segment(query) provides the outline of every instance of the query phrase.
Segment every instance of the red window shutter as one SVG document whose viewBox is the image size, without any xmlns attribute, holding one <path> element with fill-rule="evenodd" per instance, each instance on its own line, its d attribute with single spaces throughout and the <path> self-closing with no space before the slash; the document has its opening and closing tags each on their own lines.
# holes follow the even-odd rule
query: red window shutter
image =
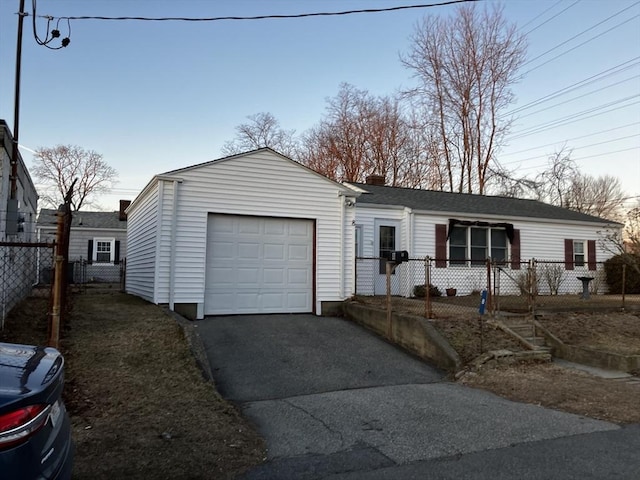
<svg viewBox="0 0 640 480">
<path fill-rule="evenodd" d="M 565 239 L 564 242 L 565 264 L 565 270 L 574 270 L 574 260 L 573 243 L 573 239 Z"/>
<path fill-rule="evenodd" d="M 595 240 L 588 240 L 587 243 L 588 264 L 588 268 L 590 271 L 594 271 L 597 269 L 596 262 L 596 244 Z"/>
<path fill-rule="evenodd" d="M 436 268 L 446 268 L 447 264 L 447 224 L 435 224 L 436 253 L 436 259 L 435 264 Z"/>
<path fill-rule="evenodd" d="M 513 234 L 513 238 L 511 244 L 511 269 L 518 270 L 521 268 L 521 262 L 520 239 L 520 229 L 514 229 Z"/>
</svg>

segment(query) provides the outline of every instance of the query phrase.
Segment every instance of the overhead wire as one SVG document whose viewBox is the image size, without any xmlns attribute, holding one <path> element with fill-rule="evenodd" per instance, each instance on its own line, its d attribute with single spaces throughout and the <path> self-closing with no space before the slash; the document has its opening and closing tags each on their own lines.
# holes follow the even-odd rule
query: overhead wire
<svg viewBox="0 0 640 480">
<path fill-rule="evenodd" d="M 601 21 L 582 31 L 557 45 L 552 48 L 525 62 L 522 66 L 529 64 L 551 52 L 570 42 L 575 39 L 596 28 L 604 23 L 621 14 L 640 3 L 640 1 L 626 7 L 612 15 Z"/>
<path fill-rule="evenodd" d="M 632 126 L 640 125 L 640 121 L 638 122 L 633 122 L 623 125 L 600 131 L 594 132 L 576 137 L 569 138 L 563 141 L 565 142 L 577 140 L 585 138 L 590 138 L 604 133 L 608 133 L 613 131 L 618 130 Z M 514 155 L 531 151 L 555 145 L 562 142 L 557 141 L 554 142 L 525 149 L 513 152 L 510 152 L 502 155 L 502 157 Z"/>
<path fill-rule="evenodd" d="M 615 111 L 640 103 L 640 101 L 636 101 L 631 103 L 590 115 L 589 114 L 597 111 L 629 100 L 640 96 L 640 94 L 636 94 L 624 98 L 595 107 L 564 117 L 537 125 L 518 133 L 513 136 L 509 137 L 512 140 L 525 137 L 574 122 L 578 119 L 583 120 Z"/>
<path fill-rule="evenodd" d="M 630 69 L 637 65 L 640 65 L 640 55 L 627 61 L 605 70 L 573 84 L 539 98 L 522 106 L 503 114 L 507 116 L 514 114 L 553 99 L 560 96 L 588 85 Z M 621 70 L 614 71 L 619 68 Z"/>
<path fill-rule="evenodd" d="M 590 38 L 579 44 L 569 49 L 536 66 L 528 70 L 521 75 L 525 76 L 531 72 L 536 70 L 549 63 L 575 50 L 608 33 L 637 18 L 640 17 L 640 13 L 635 15 L 604 31 L 595 36 Z"/>
<path fill-rule="evenodd" d="M 596 93 L 600 93 L 603 91 L 629 81 L 640 78 L 640 74 L 638 74 L 619 81 L 599 88 L 585 93 L 561 102 L 559 102 L 541 109 L 528 113 L 524 115 L 518 116 L 518 120 L 534 115 L 538 114 L 545 111 L 553 109 L 565 104 L 570 103 Z"/>
<path fill-rule="evenodd" d="M 346 10 L 333 12 L 314 12 L 295 14 L 270 14 L 251 16 L 229 16 L 207 17 L 157 17 L 135 16 L 73 16 L 51 17 L 67 20 L 81 20 L 132 21 L 172 21 L 195 22 L 234 21 L 285 19 L 316 17 L 339 16 L 358 14 L 390 12 L 413 9 L 421 9 L 480 1 L 482 0 L 449 0 L 444 2 L 425 4 L 404 5 L 391 7 Z"/>
<path fill-rule="evenodd" d="M 580 0 L 576 0 L 576 1 L 556 14 L 535 27 L 524 34 L 525 36 L 530 34 L 531 33 L 549 22 L 574 6 L 580 2 Z M 546 13 L 549 9 L 548 9 L 542 14 Z M 557 5 L 557 3 L 553 5 Z M 540 16 L 539 14 L 538 17 Z"/>
</svg>

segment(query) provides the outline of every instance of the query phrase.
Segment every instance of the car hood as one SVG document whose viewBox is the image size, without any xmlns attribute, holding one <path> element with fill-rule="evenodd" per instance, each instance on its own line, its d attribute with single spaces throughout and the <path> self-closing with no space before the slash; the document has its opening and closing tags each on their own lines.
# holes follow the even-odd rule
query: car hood
<svg viewBox="0 0 640 480">
<path fill-rule="evenodd" d="M 59 379 L 64 363 L 62 355 L 55 348 L 12 344 L 0 343 L 0 407 L 13 401 L 18 397 L 28 396 L 44 390 L 55 380 Z"/>
</svg>

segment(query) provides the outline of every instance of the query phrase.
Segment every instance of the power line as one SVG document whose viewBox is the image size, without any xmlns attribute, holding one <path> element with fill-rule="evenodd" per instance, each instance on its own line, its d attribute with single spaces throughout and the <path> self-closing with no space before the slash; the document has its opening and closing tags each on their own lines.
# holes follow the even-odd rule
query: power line
<svg viewBox="0 0 640 480">
<path fill-rule="evenodd" d="M 584 30 L 561 43 L 542 53 L 532 59 L 529 60 L 522 65 L 523 66 L 528 64 L 566 44 L 578 37 L 590 31 L 606 22 L 615 17 L 635 6 L 640 2 L 636 2 L 601 21 Z M 575 3 L 571 5 L 572 7 Z"/>
<path fill-rule="evenodd" d="M 523 76 L 553 61 L 590 42 L 606 34 L 639 17 L 640 17 L 639 13 L 628 19 L 606 30 L 595 36 L 590 38 L 566 51 L 561 53 L 542 63 L 528 70 L 522 74 Z"/>
<path fill-rule="evenodd" d="M 636 101 L 631 103 L 591 115 L 585 116 L 590 113 L 621 103 L 640 96 L 640 93 L 611 102 L 564 117 L 534 126 L 517 134 L 510 138 L 511 140 L 542 132 L 552 128 L 572 123 L 578 119 L 583 120 L 622 109 L 640 103 L 640 101 Z"/>
<path fill-rule="evenodd" d="M 576 0 L 576 1 L 556 14 L 540 24 L 532 29 L 528 31 L 524 34 L 525 36 L 530 34 L 531 33 L 549 22 L 577 4 L 581 0 Z M 554 6 L 561 2 L 558 2 L 551 7 L 551 8 L 556 7 Z M 546 13 L 549 9 L 548 9 L 542 14 Z M 535 18 L 537 18 L 541 15 L 537 15 L 539 16 Z"/>
<path fill-rule="evenodd" d="M 571 160 L 578 162 L 577 161 L 604 156 L 607 155 L 612 155 L 617 153 L 621 153 L 634 150 L 640 150 L 640 146 L 635 146 L 637 147 L 632 147 L 618 150 L 614 151 L 603 152 L 603 153 L 580 157 Z M 539 165 L 524 167 L 520 167 L 519 170 L 531 170 L 535 169 L 544 168 L 549 165 Z"/>
<path fill-rule="evenodd" d="M 581 146 L 572 148 L 571 150 L 574 151 L 601 145 L 612 143 L 618 141 L 625 140 L 631 138 L 640 137 L 640 133 L 626 136 L 604 141 Z M 539 155 L 531 157 L 517 160 L 507 161 L 509 162 L 503 162 L 502 165 L 505 165 L 533 160 L 539 158 Z M 632 148 L 638 148 L 637 146 Z"/>
<path fill-rule="evenodd" d="M 518 120 L 528 117 L 557 107 L 580 99 L 596 93 L 600 93 L 605 90 L 634 79 L 640 78 L 640 74 L 625 79 L 591 91 L 569 99 L 546 107 L 539 110 L 522 115 L 518 117 Z"/>
<path fill-rule="evenodd" d="M 567 139 L 561 141 L 567 142 L 577 140 L 584 138 L 589 138 L 600 134 L 607 133 L 624 128 L 631 126 L 640 125 L 640 122 L 634 122 L 609 129 L 591 133 L 584 135 Z M 551 146 L 557 145 L 560 141 L 550 143 L 513 152 L 509 152 L 501 155 L 503 156 L 501 157 L 514 155 L 531 151 Z"/>
<path fill-rule="evenodd" d="M 565 94 L 601 80 L 610 76 L 615 75 L 635 66 L 640 64 L 640 55 L 627 61 L 605 70 L 585 79 L 558 90 L 531 102 L 508 112 L 503 115 L 507 116 L 511 115 L 545 102 Z M 617 71 L 613 70 L 620 69 Z"/>
<path fill-rule="evenodd" d="M 546 13 L 554 8 L 564 0 L 558 0 L 558 1 L 548 8 L 521 26 L 519 30 L 521 30 L 525 27 L 533 22 L 542 16 Z M 548 22 L 543 22 L 545 23 L 541 24 L 528 32 L 525 35 L 531 32 L 539 27 L 543 25 Z"/>
<path fill-rule="evenodd" d="M 129 20 L 136 21 L 173 21 L 196 22 L 231 21 L 257 20 L 280 19 L 289 19 L 315 17 L 336 16 L 342 16 L 355 14 L 376 13 L 388 12 L 413 9 L 420 9 L 479 1 L 481 0 L 451 0 L 439 3 L 407 5 L 382 8 L 360 9 L 332 12 L 318 12 L 294 14 L 243 16 L 198 17 L 160 17 L 126 16 L 115 17 L 107 16 L 79 16 L 45 17 L 46 18 L 65 20 L 92 20 L 125 21 Z"/>
</svg>

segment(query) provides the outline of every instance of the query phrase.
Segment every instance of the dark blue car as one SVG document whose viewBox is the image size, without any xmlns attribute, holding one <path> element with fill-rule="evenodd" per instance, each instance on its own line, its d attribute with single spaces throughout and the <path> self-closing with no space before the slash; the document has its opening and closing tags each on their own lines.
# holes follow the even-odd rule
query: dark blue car
<svg viewBox="0 0 640 480">
<path fill-rule="evenodd" d="M 0 479 L 5 480 L 57 479 L 55 480 L 70 479 L 73 456 L 70 421 L 61 396 L 64 384 L 64 360 L 60 352 L 52 348 L 0 343 Z"/>
</svg>

